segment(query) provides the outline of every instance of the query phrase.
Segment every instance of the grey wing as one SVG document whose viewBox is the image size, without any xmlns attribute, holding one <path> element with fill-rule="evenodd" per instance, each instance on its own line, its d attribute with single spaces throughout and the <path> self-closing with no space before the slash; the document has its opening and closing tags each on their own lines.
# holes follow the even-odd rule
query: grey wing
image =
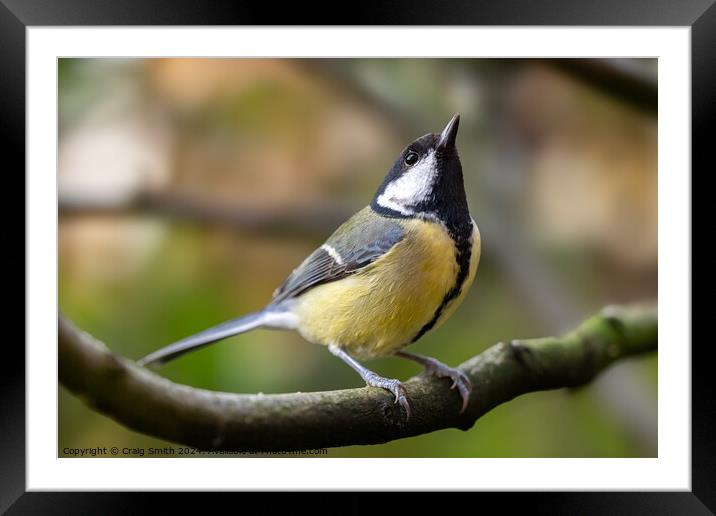
<svg viewBox="0 0 716 516">
<path fill-rule="evenodd" d="M 297 296 L 318 285 L 338 280 L 357 272 L 386 253 L 404 237 L 403 228 L 397 223 L 381 217 L 366 220 L 350 221 L 330 237 L 324 245 L 317 249 L 297 268 L 289 276 L 274 293 L 272 302 L 276 303 Z"/>
</svg>

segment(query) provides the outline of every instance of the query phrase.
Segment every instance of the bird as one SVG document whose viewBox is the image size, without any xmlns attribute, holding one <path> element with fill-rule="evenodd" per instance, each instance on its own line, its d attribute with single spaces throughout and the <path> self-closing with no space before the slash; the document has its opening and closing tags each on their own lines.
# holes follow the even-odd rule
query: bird
<svg viewBox="0 0 716 516">
<path fill-rule="evenodd" d="M 481 253 L 480 232 L 469 211 L 461 164 L 456 145 L 460 113 L 453 116 L 440 133 L 429 133 L 416 139 L 401 151 L 368 206 L 354 214 L 296 268 L 274 292 L 271 301 L 260 310 L 228 321 L 178 341 L 150 354 L 138 361 L 141 366 L 159 365 L 220 340 L 259 328 L 296 331 L 308 341 L 324 346 L 359 374 L 367 386 L 386 389 L 410 418 L 411 410 L 405 387 L 399 380 L 380 376 L 363 365 L 362 361 L 388 356 L 404 358 L 422 365 L 426 374 L 452 380 L 451 390 L 457 388 L 461 401 L 460 414 L 466 410 L 472 389 L 469 377 L 433 358 L 408 352 L 405 348 L 445 322 L 462 302 L 476 275 Z"/>
</svg>

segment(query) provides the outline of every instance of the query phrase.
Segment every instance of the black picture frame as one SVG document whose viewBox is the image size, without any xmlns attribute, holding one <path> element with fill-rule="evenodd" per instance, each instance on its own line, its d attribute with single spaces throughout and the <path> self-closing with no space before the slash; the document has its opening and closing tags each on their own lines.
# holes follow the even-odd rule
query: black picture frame
<svg viewBox="0 0 716 516">
<path fill-rule="evenodd" d="M 287 3 L 281 7 L 245 2 L 199 2 L 188 0 L 111 1 L 107 0 L 0 0 L 0 72 L 3 93 L 0 97 L 0 111 L 4 135 L 5 163 L 15 163 L 13 170 L 23 170 L 25 165 L 25 29 L 32 26 L 75 25 L 399 25 L 573 25 L 690 26 L 692 39 L 692 163 L 705 173 L 714 169 L 709 129 L 714 127 L 714 107 L 716 103 L 716 7 L 713 0 L 678 2 L 671 0 L 603 0 L 599 1 L 547 0 L 540 2 L 525 0 L 429 2 L 408 0 L 388 3 L 361 2 L 360 8 L 352 9 L 337 5 L 334 10 L 298 3 Z M 515 505 L 530 504 L 530 512 L 550 514 L 711 514 L 716 508 L 716 427 L 714 420 L 716 405 L 709 380 L 707 350 L 711 343 L 694 341 L 692 352 L 692 492 L 588 493 L 561 493 L 485 494 L 480 496 L 499 496 L 500 509 L 509 511 Z M 6 331 L 3 372 L 0 379 L 0 512 L 11 514 L 132 514 L 148 506 L 148 498 L 158 496 L 147 493 L 49 493 L 25 492 L 25 354 L 17 339 L 10 339 Z M 17 186 L 24 191 L 24 180 L 7 168 L 6 173 L 21 184 Z M 185 497 L 175 497 L 187 510 Z"/>
</svg>

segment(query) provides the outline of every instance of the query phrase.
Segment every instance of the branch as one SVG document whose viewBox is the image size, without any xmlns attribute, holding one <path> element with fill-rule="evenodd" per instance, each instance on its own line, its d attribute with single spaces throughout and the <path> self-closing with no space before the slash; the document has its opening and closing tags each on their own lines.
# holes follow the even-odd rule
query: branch
<svg viewBox="0 0 716 516">
<path fill-rule="evenodd" d="M 367 387 L 347 390 L 306 393 L 262 395 L 214 392 L 177 384 L 110 352 L 104 345 L 63 318 L 59 318 L 59 381 L 92 407 L 134 430 L 160 438 L 206 450 L 257 451 L 298 450 L 361 444 L 376 444 L 451 427 L 468 430 L 482 415 L 501 404 L 528 392 L 584 385 L 616 359 L 657 350 L 657 310 L 653 305 L 609 306 L 564 337 L 523 340 L 497 344 L 458 367 L 470 377 L 474 390 L 465 414 L 458 414 L 459 398 L 446 381 L 420 375 L 405 383 L 412 409 L 408 422 L 394 404 L 392 395 L 381 389 Z"/>
<path fill-rule="evenodd" d="M 637 60 L 627 59 L 552 59 L 548 60 L 551 64 L 587 84 L 601 91 L 606 94 L 648 114 L 654 116 L 658 115 L 658 84 L 656 70 L 652 70 Z"/>
</svg>

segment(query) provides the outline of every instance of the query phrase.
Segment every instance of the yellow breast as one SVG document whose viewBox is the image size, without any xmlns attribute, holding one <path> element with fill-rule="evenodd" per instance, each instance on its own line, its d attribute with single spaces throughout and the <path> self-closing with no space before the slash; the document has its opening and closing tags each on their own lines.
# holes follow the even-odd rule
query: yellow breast
<svg viewBox="0 0 716 516">
<path fill-rule="evenodd" d="M 454 243 L 442 225 L 410 218 L 404 222 L 405 237 L 386 254 L 356 274 L 340 280 L 315 287 L 298 298 L 294 310 L 300 320 L 300 332 L 307 340 L 324 345 L 337 344 L 358 358 L 369 358 L 391 354 L 408 344 L 424 325 L 433 318 L 445 295 L 455 284 L 458 268 Z M 457 308 L 474 279 L 480 252 L 480 238 L 476 226 L 473 233 L 473 249 L 469 273 L 460 295 L 448 305 L 435 326 L 439 326 Z"/>
</svg>

